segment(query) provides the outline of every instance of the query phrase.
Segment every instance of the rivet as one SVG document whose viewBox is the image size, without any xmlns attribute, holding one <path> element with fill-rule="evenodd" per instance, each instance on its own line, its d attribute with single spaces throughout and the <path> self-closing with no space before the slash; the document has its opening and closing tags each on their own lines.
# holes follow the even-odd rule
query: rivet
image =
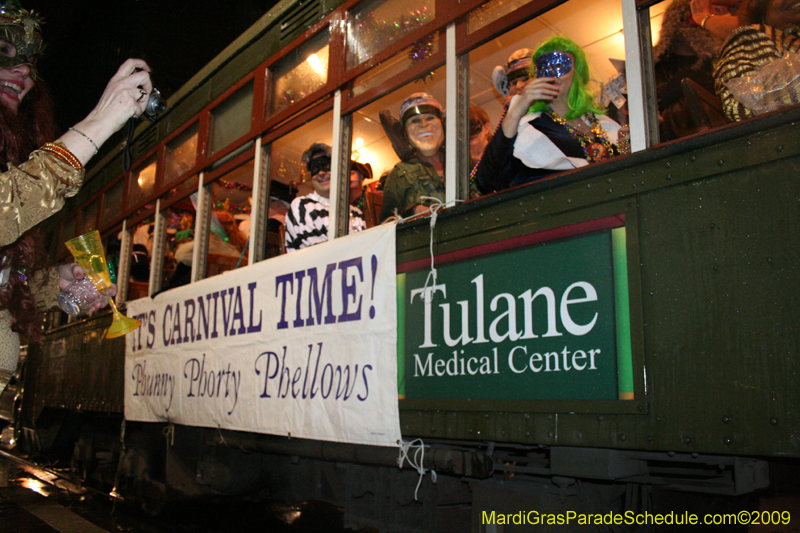
<svg viewBox="0 0 800 533">
<path fill-rule="evenodd" d="M 773 261 L 774 260 L 770 257 L 768 257 L 767 260 L 768 263 L 772 263 Z"/>
<path fill-rule="evenodd" d="M 673 457 L 675 456 L 675 452 L 673 451 L 669 451 L 668 454 L 669 457 Z"/>
<path fill-rule="evenodd" d="M 696 155 L 692 155 L 690 159 L 692 162 L 696 161 L 697 158 Z"/>
<path fill-rule="evenodd" d="M 667 167 L 665 168 L 670 168 L 672 167 L 671 162 L 667 161 L 665 166 Z"/>
<path fill-rule="evenodd" d="M 724 161 L 725 160 L 721 159 L 718 161 L 718 165 L 720 166 L 724 166 Z"/>
<path fill-rule="evenodd" d="M 530 432 L 526 432 L 526 437 L 530 437 L 531 433 Z"/>
<path fill-rule="evenodd" d="M 727 424 L 731 422 L 732 418 L 729 416 L 723 416 L 722 421 Z"/>
<path fill-rule="evenodd" d="M 525 413 L 524 416 L 525 419 L 530 419 L 530 415 L 529 413 Z"/>
<path fill-rule="evenodd" d="M 591 183 L 590 183 L 588 184 L 587 185 L 587 189 L 592 187 Z"/>
<path fill-rule="evenodd" d="M 776 151 L 778 152 L 782 152 L 784 148 L 783 145 L 779 145 L 776 147 Z"/>
<path fill-rule="evenodd" d="M 620 438 L 621 441 L 626 441 L 627 439 L 627 438 L 626 434 L 620 434 L 619 438 Z"/>
<path fill-rule="evenodd" d="M 430 431 L 433 432 L 437 431 L 436 430 L 436 428 L 435 427 L 431 427 Z"/>
<path fill-rule="evenodd" d="M 668 180 L 672 180 L 672 174 L 667 174 L 666 179 Z"/>
<path fill-rule="evenodd" d="M 715 266 L 714 264 L 712 268 L 714 269 L 713 270 L 717 271 L 719 270 L 719 266 L 715 264 Z"/>
<path fill-rule="evenodd" d="M 771 418 L 770 420 L 770 424 L 773 425 L 778 425 L 778 419 L 776 418 Z"/>
<path fill-rule="evenodd" d="M 548 432 L 548 436 L 549 438 L 553 438 L 554 436 L 553 432 Z"/>
<path fill-rule="evenodd" d="M 691 443 L 691 439 L 690 437 L 686 437 L 684 438 L 684 442 L 686 445 L 690 445 Z"/>
<path fill-rule="evenodd" d="M 612 178 L 608 178 L 607 181 L 607 183 L 610 183 L 608 184 L 612 183 Z"/>
<path fill-rule="evenodd" d="M 614 192 L 613 191 L 612 189 L 608 189 L 608 193 L 610 194 Z"/>
<path fill-rule="evenodd" d="M 730 445 L 732 443 L 732 439 L 728 437 L 727 437 L 723 439 L 724 444 L 726 445 Z"/>
<path fill-rule="evenodd" d="M 604 416 L 602 415 L 598 415 L 597 420 L 601 422 L 604 421 Z"/>
<path fill-rule="evenodd" d="M 567 201 L 568 204 L 572 203 L 572 201 L 573 200 L 569 199 Z"/>
</svg>

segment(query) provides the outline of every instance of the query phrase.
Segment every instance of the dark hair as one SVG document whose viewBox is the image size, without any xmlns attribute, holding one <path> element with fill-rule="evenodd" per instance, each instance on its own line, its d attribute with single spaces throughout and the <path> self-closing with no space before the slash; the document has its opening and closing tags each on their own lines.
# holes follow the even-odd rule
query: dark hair
<svg viewBox="0 0 800 533">
<path fill-rule="evenodd" d="M 12 329 L 26 336 L 29 341 L 35 341 L 41 334 L 40 324 L 41 316 L 34 293 L 47 282 L 47 276 L 37 276 L 39 286 L 35 285 L 33 274 L 46 265 L 46 254 L 37 230 L 33 229 L 25 234 L 12 244 L 0 248 L 0 258 L 5 258 L 6 264 L 12 268 L 8 283 L 4 289 L 0 291 L 0 309 L 9 311 L 12 316 Z M 31 152 L 46 142 L 56 138 L 57 130 L 53 115 L 53 104 L 48 92 L 41 82 L 36 82 L 29 92 L 25 95 L 16 112 L 0 104 L 0 163 L 6 171 L 8 162 L 22 162 L 28 159 Z"/>
<path fill-rule="evenodd" d="M 37 308 L 37 301 L 34 293 L 47 283 L 47 277 L 36 276 L 36 282 L 32 274 L 46 266 L 46 257 L 44 247 L 40 245 L 41 238 L 37 230 L 33 229 L 25 234 L 10 245 L 0 248 L 0 260 L 11 269 L 8 281 L 0 292 L 0 309 L 7 310 L 12 314 L 12 322 L 11 329 L 25 336 L 29 342 L 38 340 L 41 333 L 40 317 L 41 313 Z"/>
<path fill-rule="evenodd" d="M 745 25 L 760 24 L 764 24 L 766 20 L 766 15 L 770 4 L 770 0 L 747 0 L 739 7 L 740 19 L 740 24 Z"/>
<path fill-rule="evenodd" d="M 54 140 L 58 135 L 57 127 L 54 119 L 53 104 L 48 91 L 41 82 L 37 82 L 25 96 L 19 106 L 16 112 L 0 104 L 0 165 L 4 165 L 6 171 L 8 162 L 23 162 L 29 157 L 30 153 L 46 142 Z"/>
</svg>

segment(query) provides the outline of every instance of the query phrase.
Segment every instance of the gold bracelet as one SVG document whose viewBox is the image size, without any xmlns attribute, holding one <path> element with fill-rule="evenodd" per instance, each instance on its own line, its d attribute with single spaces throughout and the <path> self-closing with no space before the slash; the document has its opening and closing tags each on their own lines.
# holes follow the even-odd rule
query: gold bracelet
<svg viewBox="0 0 800 533">
<path fill-rule="evenodd" d="M 620 140 L 617 144 L 617 149 L 620 155 L 626 155 L 630 153 L 630 142 L 627 140 Z"/>
<path fill-rule="evenodd" d="M 84 167 L 78 158 L 67 149 L 55 143 L 47 142 L 40 149 L 54 155 L 72 167 L 77 170 L 83 170 Z"/>
</svg>

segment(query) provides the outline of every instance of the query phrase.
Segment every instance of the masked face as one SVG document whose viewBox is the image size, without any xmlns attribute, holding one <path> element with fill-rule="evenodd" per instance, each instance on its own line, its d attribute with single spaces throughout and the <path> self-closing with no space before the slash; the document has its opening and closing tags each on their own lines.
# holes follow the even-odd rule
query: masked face
<svg viewBox="0 0 800 533">
<path fill-rule="evenodd" d="M 432 113 L 424 113 L 409 117 L 405 125 L 407 136 L 410 142 L 419 153 L 424 156 L 431 156 L 438 152 L 444 140 L 444 134 L 441 119 L 436 115 Z"/>
<path fill-rule="evenodd" d="M 2 44 L 0 48 L 0 68 L 9 69 L 22 65 L 29 65 L 31 79 L 37 79 L 36 62 L 44 47 L 44 43 L 39 28 L 40 22 L 38 18 L 25 10 L 0 13 L 0 40 Z"/>
<path fill-rule="evenodd" d="M 558 51 L 541 54 L 536 60 L 536 78 L 557 78 L 565 76 L 573 71 L 573 60 L 570 54 Z"/>
<path fill-rule="evenodd" d="M 325 198 L 329 198 L 330 190 L 330 178 L 331 160 L 329 156 L 325 155 L 320 155 L 309 162 L 308 167 L 312 176 L 311 181 L 315 191 L 321 196 Z"/>
<path fill-rule="evenodd" d="M 34 84 L 31 74 L 30 68 L 26 63 L 12 68 L 0 68 L 0 103 L 15 112 L 25 95 L 30 91 Z M 0 41 L 0 53 L 7 43 Z"/>
</svg>

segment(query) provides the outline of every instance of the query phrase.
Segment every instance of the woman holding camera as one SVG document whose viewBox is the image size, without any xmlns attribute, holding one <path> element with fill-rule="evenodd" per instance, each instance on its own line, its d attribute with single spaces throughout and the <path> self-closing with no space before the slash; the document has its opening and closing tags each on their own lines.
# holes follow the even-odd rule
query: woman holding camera
<svg viewBox="0 0 800 533">
<path fill-rule="evenodd" d="M 38 77 L 36 62 L 44 47 L 39 29 L 40 20 L 13 0 L 6 0 L 0 7 L 0 137 L 0 308 L 0 393 L 4 389 L 17 365 L 20 344 L 19 333 L 33 340 L 41 332 L 38 309 L 55 304 L 59 289 L 85 274 L 77 265 L 63 265 L 56 276 L 42 269 L 44 254 L 35 235 L 28 231 L 61 208 L 65 198 L 76 194 L 84 179 L 84 166 L 98 151 L 100 146 L 132 117 L 138 116 L 144 111 L 152 87 L 146 62 L 132 59 L 125 62 L 111 79 L 98 103 L 86 118 L 57 138 L 51 102 Z"/>
</svg>

